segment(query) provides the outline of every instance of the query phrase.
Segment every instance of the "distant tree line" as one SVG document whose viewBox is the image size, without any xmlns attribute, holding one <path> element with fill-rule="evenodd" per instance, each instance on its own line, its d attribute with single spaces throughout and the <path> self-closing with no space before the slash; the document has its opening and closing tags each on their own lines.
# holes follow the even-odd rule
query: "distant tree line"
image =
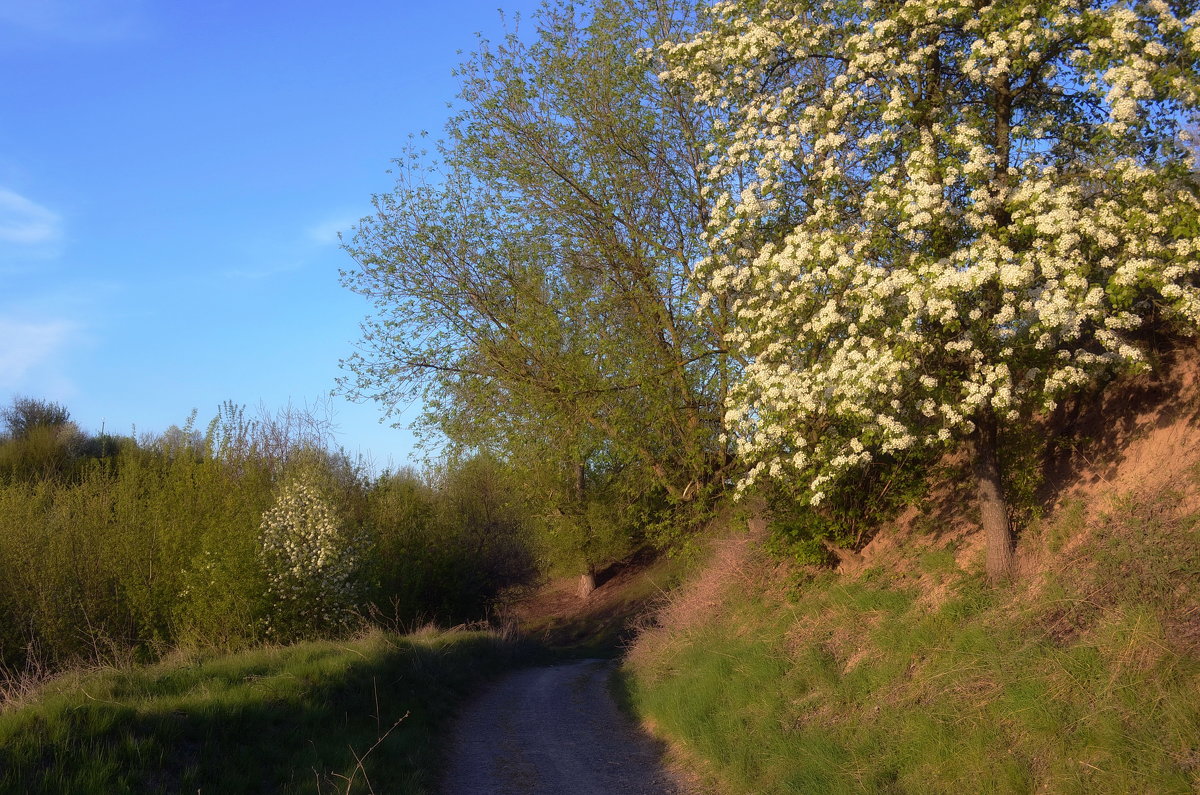
<svg viewBox="0 0 1200 795">
<path fill-rule="evenodd" d="M 189 423 L 141 438 L 83 433 L 60 404 L 20 397 L 0 414 L 0 581 L 0 663 L 10 674 L 34 667 L 53 670 L 74 664 L 152 658 L 179 646 L 233 648 L 264 641 L 283 641 L 342 632 L 371 623 L 404 629 L 423 621 L 458 622 L 485 618 L 500 591 L 528 580 L 536 568 L 526 512 L 504 466 L 487 455 L 447 462 L 424 473 L 406 470 L 375 475 L 327 443 L 321 422 L 294 409 L 250 419 L 242 408 L 226 403 L 204 431 Z"/>
</svg>

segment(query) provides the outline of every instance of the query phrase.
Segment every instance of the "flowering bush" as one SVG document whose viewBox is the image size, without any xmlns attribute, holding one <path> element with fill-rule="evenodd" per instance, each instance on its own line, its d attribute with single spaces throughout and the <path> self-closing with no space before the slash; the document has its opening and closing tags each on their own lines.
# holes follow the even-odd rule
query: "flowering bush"
<svg viewBox="0 0 1200 795">
<path fill-rule="evenodd" d="M 720 141 L 708 179 L 717 196 L 708 232 L 711 255 L 703 266 L 710 300 L 729 303 L 737 320 L 728 344 L 748 362 L 726 418 L 750 470 L 742 489 L 761 477 L 800 478 L 808 501 L 819 504 L 832 481 L 875 457 L 965 436 L 975 439 L 981 482 L 998 487 L 994 450 L 997 425 L 1054 402 L 1107 367 L 1142 363 L 1138 334 L 1151 318 L 1200 323 L 1197 185 L 1182 130 L 1200 105 L 1198 16 L 1166 2 L 910 0 L 906 2 L 735 0 L 714 6 L 711 30 L 665 50 L 675 67 L 662 77 L 690 83 L 702 101 L 718 109 Z M 749 165 L 756 169 L 748 183 L 736 181 Z"/>
<path fill-rule="evenodd" d="M 269 604 L 266 630 L 268 634 L 279 639 L 289 639 L 345 626 L 364 594 L 361 572 L 366 552 L 366 535 L 347 528 L 331 503 L 311 477 L 302 475 L 289 481 L 280 489 L 275 505 L 263 514 L 260 535 L 260 555 L 267 573 Z"/>
</svg>

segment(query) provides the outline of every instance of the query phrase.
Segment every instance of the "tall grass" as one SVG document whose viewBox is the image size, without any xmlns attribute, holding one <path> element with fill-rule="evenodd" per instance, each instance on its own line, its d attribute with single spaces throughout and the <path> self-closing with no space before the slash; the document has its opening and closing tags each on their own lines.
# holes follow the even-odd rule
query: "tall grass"
<svg viewBox="0 0 1200 795">
<path fill-rule="evenodd" d="M 856 580 L 822 577 L 781 598 L 777 588 L 728 589 L 712 619 L 673 632 L 669 626 L 654 630 L 626 668 L 629 696 L 636 709 L 707 769 L 725 791 L 737 793 L 847 792 L 957 793 L 962 792 L 1194 792 L 1200 785 L 1200 640 L 1194 631 L 1200 581 L 1200 516 L 1179 516 L 1179 500 L 1161 494 L 1150 500 L 1126 501 L 1037 586 L 996 591 L 943 555 L 922 561 L 948 588 L 940 602 L 921 597 L 913 581 L 894 578 L 882 570 Z M 1049 528 L 1050 541 L 1066 530 Z"/>
</svg>

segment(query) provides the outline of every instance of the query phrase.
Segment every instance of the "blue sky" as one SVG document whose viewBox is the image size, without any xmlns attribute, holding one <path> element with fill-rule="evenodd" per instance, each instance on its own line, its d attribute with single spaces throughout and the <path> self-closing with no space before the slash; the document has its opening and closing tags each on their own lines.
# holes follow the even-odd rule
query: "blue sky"
<svg viewBox="0 0 1200 795">
<path fill-rule="evenodd" d="M 273 408 L 317 402 L 333 389 L 340 359 L 350 354 L 368 305 L 338 283 L 338 269 L 352 264 L 335 237 L 370 212 L 370 196 L 390 189 L 389 166 L 413 132 L 440 133 L 458 88 L 451 71 L 482 35 L 497 40 L 505 29 L 498 9 L 528 17 L 535 0 L 419 2 L 371 0 L 311 1 L 0 0 L 0 216 L 0 402 L 19 394 L 61 402 L 85 430 L 156 432 L 183 422 L 194 407 L 203 426 L 223 401 Z M 412 443 L 409 433 L 379 424 L 380 408 L 332 400 L 341 445 L 370 456 L 379 467 L 408 462 Z"/>
</svg>

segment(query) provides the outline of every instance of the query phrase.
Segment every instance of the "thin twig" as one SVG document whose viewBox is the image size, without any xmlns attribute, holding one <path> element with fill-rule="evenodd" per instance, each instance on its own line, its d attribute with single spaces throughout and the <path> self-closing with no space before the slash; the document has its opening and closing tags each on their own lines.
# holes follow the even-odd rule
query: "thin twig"
<svg viewBox="0 0 1200 795">
<path fill-rule="evenodd" d="M 396 728 L 410 715 L 410 711 L 407 711 L 380 737 L 360 758 L 351 746 L 349 750 L 356 760 L 356 764 L 355 769 L 352 774 L 347 780 L 346 794 L 349 795 L 352 784 L 359 771 L 363 772 L 362 773 L 369 792 L 374 795 L 374 791 L 371 785 L 363 764 L 365 760 L 391 733 Z"/>
</svg>

